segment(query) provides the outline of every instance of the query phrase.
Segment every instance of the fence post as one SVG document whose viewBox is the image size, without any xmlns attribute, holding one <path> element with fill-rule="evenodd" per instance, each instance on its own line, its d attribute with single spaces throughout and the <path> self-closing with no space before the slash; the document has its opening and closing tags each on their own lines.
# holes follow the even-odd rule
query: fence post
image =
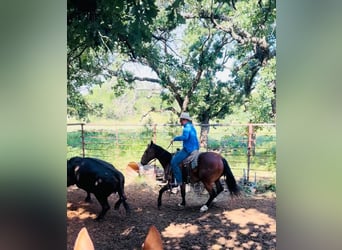
<svg viewBox="0 0 342 250">
<path fill-rule="evenodd" d="M 119 138 L 119 134 L 118 129 L 116 126 L 115 131 L 116 139 L 115 144 L 117 148 L 115 156 L 118 157 L 120 154 L 120 149 Z"/>
<path fill-rule="evenodd" d="M 82 146 L 82 155 L 84 159 L 85 156 L 85 148 L 84 133 L 84 123 L 81 123 L 81 132 Z"/>
<path fill-rule="evenodd" d="M 250 164 L 251 162 L 251 152 L 253 144 L 253 124 L 249 123 L 248 126 L 248 140 L 247 157 L 247 175 L 246 179 L 248 183 L 249 181 Z"/>
<path fill-rule="evenodd" d="M 156 138 L 157 140 L 156 136 L 157 138 L 157 124 L 154 124 L 153 127 L 153 143 L 156 143 Z"/>
</svg>

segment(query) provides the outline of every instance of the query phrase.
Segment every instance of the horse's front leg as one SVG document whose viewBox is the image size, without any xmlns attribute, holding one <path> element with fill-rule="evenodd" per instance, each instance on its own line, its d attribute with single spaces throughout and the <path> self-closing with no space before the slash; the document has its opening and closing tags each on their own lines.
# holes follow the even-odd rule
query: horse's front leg
<svg viewBox="0 0 342 250">
<path fill-rule="evenodd" d="M 169 189 L 169 184 L 168 184 L 164 186 L 160 189 L 158 199 L 158 209 L 160 209 L 162 202 L 162 195 L 165 191 Z"/>
<path fill-rule="evenodd" d="M 181 206 L 185 206 L 186 204 L 185 197 L 186 193 L 185 190 L 186 184 L 184 183 L 180 186 L 182 201 L 180 204 L 177 205 Z"/>
</svg>

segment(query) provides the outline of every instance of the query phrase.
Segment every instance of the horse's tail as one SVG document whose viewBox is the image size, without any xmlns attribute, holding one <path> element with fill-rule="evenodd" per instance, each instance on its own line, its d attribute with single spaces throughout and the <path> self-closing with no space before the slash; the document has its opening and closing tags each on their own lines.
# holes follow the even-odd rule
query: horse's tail
<svg viewBox="0 0 342 250">
<path fill-rule="evenodd" d="M 123 174 L 121 172 L 117 171 L 116 176 L 114 175 L 118 180 L 117 179 L 118 185 L 116 192 L 117 190 L 119 197 L 119 202 L 115 204 L 118 204 L 119 207 L 121 203 L 122 202 L 125 208 L 125 209 L 128 213 L 130 212 L 130 208 L 127 202 L 126 203 L 127 197 L 125 193 L 124 186 L 125 188 L 125 178 Z M 115 190 L 115 187 L 114 188 Z"/>
<path fill-rule="evenodd" d="M 232 172 L 226 159 L 222 157 L 222 159 L 224 167 L 224 174 L 226 181 L 226 183 L 230 192 L 231 195 L 236 195 L 237 197 L 240 193 L 240 189 L 236 182 L 235 178 Z"/>
</svg>

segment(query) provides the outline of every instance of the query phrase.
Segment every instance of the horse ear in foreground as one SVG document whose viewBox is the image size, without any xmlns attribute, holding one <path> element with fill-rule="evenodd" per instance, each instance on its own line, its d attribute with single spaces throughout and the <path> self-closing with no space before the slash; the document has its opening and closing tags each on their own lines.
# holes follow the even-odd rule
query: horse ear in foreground
<svg viewBox="0 0 342 250">
<path fill-rule="evenodd" d="M 92 241 L 90 237 L 86 228 L 84 227 L 83 227 L 78 234 L 76 241 L 75 240 L 74 250 L 93 250 L 95 249 Z"/>
<path fill-rule="evenodd" d="M 142 245 L 142 249 L 145 250 L 162 250 L 163 248 L 161 236 L 159 232 L 155 226 L 153 225 L 151 226 L 150 227 L 148 233 L 144 242 Z"/>
<path fill-rule="evenodd" d="M 142 249 L 145 250 L 161 250 L 163 249 L 161 237 L 159 232 L 156 227 L 153 224 L 149 229 L 148 233 L 144 242 L 142 245 Z M 75 242 L 74 249 L 75 250 L 95 250 L 93 243 L 88 233 L 87 229 L 84 226 L 80 231 Z"/>
<path fill-rule="evenodd" d="M 240 192 L 240 188 L 237 184 L 233 174 L 226 159 L 219 154 L 214 152 L 204 152 L 198 154 L 195 161 L 185 164 L 184 162 L 188 162 L 188 158 L 183 161 L 181 168 L 183 179 L 183 183 L 181 186 L 181 190 L 182 202 L 178 205 L 182 206 L 186 206 L 185 195 L 185 183 L 196 183 L 201 181 L 209 194 L 209 200 L 201 207 L 200 212 L 204 212 L 208 210 L 213 201 L 217 196 L 220 193 L 224 190 L 219 178 L 223 177 L 224 175 L 226 183 L 231 195 L 235 196 L 239 196 Z M 165 177 L 168 181 L 168 183 L 160 189 L 158 199 L 158 208 L 160 209 L 161 205 L 162 195 L 165 191 L 173 187 L 172 182 L 173 179 L 170 164 L 172 158 L 172 154 L 166 150 L 151 141 L 151 142 L 146 149 L 141 158 L 141 164 L 144 165 L 148 164 L 152 159 L 158 159 L 164 169 Z M 183 166 L 188 164 L 188 167 Z"/>
</svg>

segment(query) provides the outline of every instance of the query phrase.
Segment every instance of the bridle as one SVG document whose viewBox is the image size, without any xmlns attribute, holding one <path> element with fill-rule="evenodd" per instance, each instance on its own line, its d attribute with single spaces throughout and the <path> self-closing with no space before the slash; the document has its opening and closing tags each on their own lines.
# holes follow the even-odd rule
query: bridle
<svg viewBox="0 0 342 250">
<path fill-rule="evenodd" d="M 165 175 L 164 173 L 165 177 L 167 177 L 171 176 L 171 166 L 170 168 L 171 161 L 164 169 Z M 170 152 L 166 151 L 170 148 L 173 143 L 173 141 L 171 141 L 167 148 L 160 153 L 159 158 L 160 158 L 165 154 Z M 146 165 L 151 165 L 157 160 L 156 156 L 155 158 L 151 159 Z M 157 150 L 155 149 L 154 149 L 155 151 Z M 168 182 L 170 181 L 168 180 L 167 180 Z"/>
<path fill-rule="evenodd" d="M 166 150 L 161 153 L 159 157 L 163 156 L 165 153 L 169 153 L 167 151 L 173 143 L 173 141 L 171 141 L 169 145 L 166 149 Z M 156 161 L 157 158 L 156 157 L 154 158 L 144 165 L 149 165 Z"/>
</svg>

